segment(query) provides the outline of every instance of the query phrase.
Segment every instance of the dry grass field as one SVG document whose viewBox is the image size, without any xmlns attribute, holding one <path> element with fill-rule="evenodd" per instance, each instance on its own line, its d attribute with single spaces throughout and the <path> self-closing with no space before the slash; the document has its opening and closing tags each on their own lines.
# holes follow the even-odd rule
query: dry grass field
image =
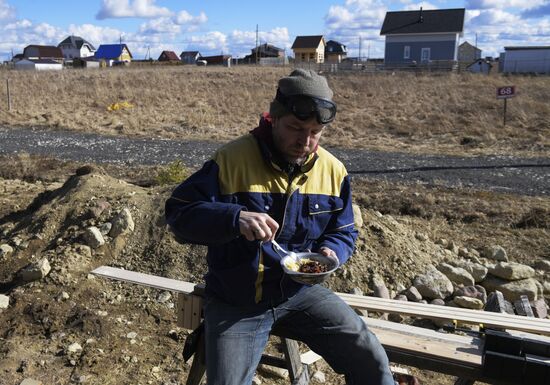
<svg viewBox="0 0 550 385">
<path fill-rule="evenodd" d="M 173 138 L 182 140 L 199 139 L 225 140 L 236 137 L 254 127 L 261 112 L 266 110 L 275 93 L 277 79 L 289 73 L 291 68 L 259 68 L 247 66 L 232 67 L 157 66 L 86 70 L 66 70 L 59 72 L 25 72 L 0 70 L 0 124 L 10 126 L 34 126 L 118 135 Z M 501 75 L 484 76 L 468 74 L 378 74 L 341 72 L 325 74 L 334 90 L 339 110 L 336 120 L 324 134 L 323 143 L 336 146 L 430 153 L 467 154 L 512 154 L 524 156 L 550 156 L 550 77 L 523 76 L 505 77 Z M 515 84 L 520 95 L 508 102 L 508 124 L 502 127 L 502 101 L 495 99 L 496 86 Z M 13 111 L 7 111 L 6 81 L 9 76 Z M 116 102 L 128 102 L 133 106 L 110 112 L 107 107 Z"/>
</svg>

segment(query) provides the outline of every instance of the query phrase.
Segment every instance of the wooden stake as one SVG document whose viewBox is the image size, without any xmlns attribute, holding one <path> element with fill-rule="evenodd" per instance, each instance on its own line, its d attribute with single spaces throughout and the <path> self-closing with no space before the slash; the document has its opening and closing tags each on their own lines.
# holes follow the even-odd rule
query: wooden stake
<svg viewBox="0 0 550 385">
<path fill-rule="evenodd" d="M 9 78 L 6 79 L 7 95 L 8 111 L 11 111 L 11 97 L 10 93 Z"/>
<path fill-rule="evenodd" d="M 506 124 L 506 120 L 507 104 L 507 98 L 504 99 L 503 117 L 503 125 L 505 128 Z"/>
</svg>

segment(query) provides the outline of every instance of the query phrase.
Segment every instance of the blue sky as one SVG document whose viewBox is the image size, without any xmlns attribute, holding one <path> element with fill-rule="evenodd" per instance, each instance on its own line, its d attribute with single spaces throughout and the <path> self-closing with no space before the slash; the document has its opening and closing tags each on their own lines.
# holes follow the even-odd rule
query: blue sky
<svg viewBox="0 0 550 385">
<path fill-rule="evenodd" d="M 95 45 L 118 42 L 121 37 L 136 58 L 145 58 L 148 51 L 154 59 L 164 50 L 172 50 L 179 53 L 184 50 L 198 50 L 204 55 L 225 53 L 238 58 L 248 54 L 255 44 L 257 24 L 261 43 L 267 42 L 286 49 L 288 53 L 296 35 L 321 35 L 348 45 L 349 56 L 358 56 L 361 40 L 361 57 L 383 57 L 384 39 L 378 34 L 386 11 L 414 9 L 466 8 L 466 18 L 463 41 L 477 42 L 485 56 L 494 56 L 510 45 L 550 45 L 550 0 L 433 0 L 420 2 L 412 0 L 279 0 L 267 1 L 257 0 L 227 1 L 214 0 L 200 1 L 152 0 L 89 0 L 85 1 L 63 0 L 0 0 L 0 60 L 10 59 L 12 51 L 19 54 L 29 44 L 57 44 L 69 34 L 80 35 Z"/>
</svg>

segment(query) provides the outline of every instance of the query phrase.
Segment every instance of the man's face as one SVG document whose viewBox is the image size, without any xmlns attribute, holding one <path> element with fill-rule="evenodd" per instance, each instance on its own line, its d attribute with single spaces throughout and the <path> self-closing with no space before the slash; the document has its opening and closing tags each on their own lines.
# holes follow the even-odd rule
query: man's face
<svg viewBox="0 0 550 385">
<path fill-rule="evenodd" d="M 308 155 L 316 148 L 322 133 L 324 126 L 318 123 L 314 116 L 306 121 L 300 120 L 291 114 L 273 118 L 273 138 L 275 146 L 288 162 L 298 164 L 302 164 Z"/>
</svg>

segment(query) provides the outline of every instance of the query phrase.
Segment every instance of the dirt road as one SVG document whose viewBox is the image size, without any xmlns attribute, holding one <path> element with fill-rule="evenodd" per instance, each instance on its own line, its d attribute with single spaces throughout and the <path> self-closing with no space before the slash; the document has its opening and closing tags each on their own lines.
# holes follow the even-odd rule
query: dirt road
<svg viewBox="0 0 550 385">
<path fill-rule="evenodd" d="M 520 158 L 509 156 L 460 157 L 436 155 L 422 155 L 336 148 L 329 148 L 346 166 L 351 174 L 386 180 L 461 188 L 470 188 L 539 196 L 550 195 L 550 158 Z M 53 156 L 58 158 L 84 162 L 105 163 L 112 163 L 131 166 L 165 164 L 180 158 L 188 167 L 195 169 L 200 166 L 221 143 L 204 141 L 178 141 L 162 139 L 137 139 L 74 133 L 65 131 L 46 131 L 39 129 L 22 129 L 0 128 L 0 155 L 7 155 L 21 152 Z"/>
</svg>

